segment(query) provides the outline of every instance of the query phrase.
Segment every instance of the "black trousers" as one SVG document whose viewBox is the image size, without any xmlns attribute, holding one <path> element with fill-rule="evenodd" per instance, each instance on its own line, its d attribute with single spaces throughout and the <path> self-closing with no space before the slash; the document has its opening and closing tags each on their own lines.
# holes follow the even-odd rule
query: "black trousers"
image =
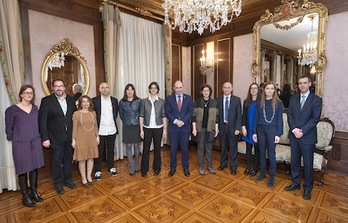
<svg viewBox="0 0 348 223">
<path fill-rule="evenodd" d="M 70 141 L 66 140 L 65 143 L 61 144 L 52 144 L 50 145 L 50 149 L 52 161 L 52 174 L 55 188 L 56 187 L 60 187 L 64 185 L 62 184 L 70 184 L 73 182 L 72 179 L 72 156 L 73 150 Z"/>
<path fill-rule="evenodd" d="M 146 174 L 149 170 L 149 165 L 150 147 L 153 140 L 154 146 L 154 153 L 153 170 L 156 171 L 160 172 L 161 170 L 161 143 L 163 131 L 163 128 L 145 128 L 144 126 L 144 142 L 142 159 L 141 164 L 141 172 L 142 174 Z"/>
<path fill-rule="evenodd" d="M 99 155 L 94 161 L 95 165 L 95 171 L 101 171 L 101 163 L 103 159 L 103 155 L 105 150 L 106 150 L 106 162 L 108 170 L 108 171 L 112 168 L 114 167 L 114 149 L 116 137 L 116 134 L 112 134 L 114 135 L 102 136 L 100 134 L 100 144 L 98 145 Z"/>
</svg>

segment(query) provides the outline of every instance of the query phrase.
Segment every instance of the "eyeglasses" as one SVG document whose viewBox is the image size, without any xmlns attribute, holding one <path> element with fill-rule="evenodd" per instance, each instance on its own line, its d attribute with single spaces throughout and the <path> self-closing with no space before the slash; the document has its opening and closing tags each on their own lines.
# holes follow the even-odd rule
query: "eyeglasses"
<svg viewBox="0 0 348 223">
<path fill-rule="evenodd" d="M 21 94 L 30 95 L 34 95 L 34 92 L 24 92 Z"/>
</svg>

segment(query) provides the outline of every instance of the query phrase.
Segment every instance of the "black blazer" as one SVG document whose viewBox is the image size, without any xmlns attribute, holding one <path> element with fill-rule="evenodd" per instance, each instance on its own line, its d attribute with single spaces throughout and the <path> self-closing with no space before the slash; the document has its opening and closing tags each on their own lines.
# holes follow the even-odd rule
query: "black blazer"
<svg viewBox="0 0 348 223">
<path fill-rule="evenodd" d="M 67 112 L 65 116 L 63 112 L 57 98 L 55 94 L 53 94 L 42 98 L 40 107 L 39 112 L 39 122 L 40 132 L 42 139 L 42 141 L 49 140 L 51 144 L 60 144 L 65 142 L 66 140 L 71 141 L 72 139 L 72 116 L 76 108 L 75 102 L 73 97 L 66 95 Z"/>
<path fill-rule="evenodd" d="M 316 126 L 320 119 L 322 106 L 322 99 L 318 96 L 314 94 L 310 93 L 308 96 L 302 109 L 300 103 L 300 94 L 297 94 L 291 97 L 287 113 L 288 118 L 289 130 L 289 140 L 295 140 L 297 139 L 292 132 L 293 129 L 298 128 L 302 129 L 303 135 L 300 139 L 302 143 L 307 144 L 315 144 L 317 141 L 317 131 Z"/>
<path fill-rule="evenodd" d="M 241 100 L 238 96 L 231 95 L 230 102 L 228 119 L 228 130 L 230 135 L 234 135 L 235 130 L 239 130 L 241 129 L 242 121 Z M 220 96 L 217 100 L 217 104 L 219 112 L 219 116 L 218 120 L 219 126 L 225 125 L 224 124 L 224 111 L 223 106 L 224 100 L 224 96 Z M 224 128 L 219 128 L 220 132 L 224 130 Z"/>
<path fill-rule="evenodd" d="M 92 99 L 94 106 L 94 110 L 96 111 L 97 119 L 98 128 L 100 127 L 101 109 L 101 96 L 97 96 Z M 118 100 L 115 98 L 111 96 L 110 97 L 112 105 L 113 113 L 113 117 L 116 128 L 116 132 L 118 135 L 118 127 L 116 122 L 119 110 Z"/>
</svg>

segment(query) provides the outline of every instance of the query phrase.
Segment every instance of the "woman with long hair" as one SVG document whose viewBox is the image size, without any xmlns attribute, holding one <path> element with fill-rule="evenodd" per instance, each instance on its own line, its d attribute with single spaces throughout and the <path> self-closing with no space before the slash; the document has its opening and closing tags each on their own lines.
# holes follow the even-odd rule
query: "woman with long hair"
<svg viewBox="0 0 348 223">
<path fill-rule="evenodd" d="M 141 99 L 137 97 L 135 88 L 133 84 L 127 84 L 124 90 L 124 94 L 123 98 L 119 101 L 119 111 L 120 117 L 123 123 L 123 133 L 122 142 L 126 144 L 126 152 L 130 167 L 129 171 L 130 175 L 135 175 L 133 174 L 139 171 L 139 162 L 140 148 L 140 144 L 142 140 L 140 136 L 140 126 L 139 119 L 140 111 Z M 133 160 L 133 155 L 132 148 L 133 146 L 134 152 L 135 160 Z"/>
<path fill-rule="evenodd" d="M 276 85 L 272 82 L 269 81 L 264 84 L 263 88 L 263 92 L 261 96 L 261 100 L 257 107 L 256 111 L 255 132 L 254 130 L 253 140 L 259 143 L 260 155 L 260 173 L 256 180 L 260 181 L 264 179 L 266 172 L 266 148 L 268 149 L 269 169 L 269 180 L 267 186 L 269 187 L 273 187 L 275 182 L 276 166 L 276 155 L 275 150 L 276 144 L 280 142 L 280 137 L 283 133 L 283 113 L 284 107 L 282 101 L 278 98 L 276 90 Z"/>
<path fill-rule="evenodd" d="M 244 101 L 243 105 L 242 130 L 242 138 L 246 143 L 246 160 L 247 166 L 245 172 L 244 170 L 244 175 L 248 175 L 255 176 L 258 170 L 259 162 L 259 145 L 253 139 L 255 120 L 255 116 L 257 105 L 260 101 L 261 96 L 259 87 L 257 83 L 253 83 L 249 86 L 247 98 Z M 252 150 L 254 147 L 254 164 L 251 169 L 252 155 Z"/>
<path fill-rule="evenodd" d="M 42 202 L 43 200 L 37 192 L 38 169 L 44 166 L 44 160 L 39 130 L 38 113 L 38 107 L 34 104 L 35 96 L 35 90 L 33 86 L 29 85 L 24 85 L 20 88 L 19 95 L 19 101 L 18 103 L 7 108 L 5 112 L 5 120 L 7 140 L 12 142 L 12 148 L 13 158 L 20 188 L 22 193 L 22 204 L 27 207 L 34 207 L 36 206 L 35 202 Z M 28 190 L 28 184 L 27 182 L 28 176 L 29 174 L 30 190 Z"/>
<path fill-rule="evenodd" d="M 96 117 L 96 113 L 93 109 L 93 103 L 90 97 L 86 95 L 84 95 L 79 98 L 78 103 L 78 110 L 74 112 L 73 117 L 72 146 L 74 149 L 73 160 L 78 161 L 79 170 L 81 175 L 82 183 L 83 186 L 88 186 L 92 181 L 92 173 L 94 162 L 94 158 L 98 158 L 98 145 L 100 141 L 98 133 L 98 129 Z M 86 169 L 86 161 L 87 163 L 87 172 Z"/>
</svg>

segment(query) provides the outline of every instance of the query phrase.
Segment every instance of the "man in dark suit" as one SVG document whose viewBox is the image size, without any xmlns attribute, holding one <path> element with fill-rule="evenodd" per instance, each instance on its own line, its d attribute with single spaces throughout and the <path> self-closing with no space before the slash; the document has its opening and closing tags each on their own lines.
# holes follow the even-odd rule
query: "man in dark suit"
<svg viewBox="0 0 348 223">
<path fill-rule="evenodd" d="M 52 81 L 53 94 L 47 96 L 42 99 L 39 112 L 39 122 L 40 132 L 42 139 L 42 145 L 47 148 L 50 148 L 52 161 L 52 172 L 55 189 L 58 194 L 64 194 L 63 184 L 64 185 L 72 189 L 76 188 L 76 186 L 72 180 L 72 152 L 73 152 L 71 144 L 72 140 L 72 116 L 76 108 L 75 102 L 73 98 L 65 94 L 65 85 L 63 80 L 58 78 Z"/>
<path fill-rule="evenodd" d="M 237 146 L 238 140 L 238 136 L 240 132 L 242 122 L 241 101 L 239 97 L 232 95 L 233 88 L 231 82 L 225 82 L 222 87 L 223 95 L 217 99 L 219 114 L 218 120 L 219 128 L 219 134 L 221 153 L 220 165 L 218 169 L 221 171 L 228 166 L 228 158 L 227 154 L 229 150 L 230 166 L 230 170 L 232 175 L 236 175 L 237 171 L 237 166 L 238 150 Z"/>
<path fill-rule="evenodd" d="M 118 132 L 116 121 L 119 109 L 118 104 L 118 100 L 110 95 L 109 85 L 105 82 L 100 84 L 99 89 L 101 95 L 96 97 L 92 99 L 96 113 L 97 117 L 97 121 L 99 132 L 100 142 L 98 146 L 99 152 L 99 157 L 95 159 L 95 179 L 100 181 L 101 177 L 101 164 L 103 157 L 104 152 L 106 149 L 106 162 L 109 173 L 113 176 L 117 176 L 118 174 L 114 165 L 114 155 L 116 135 Z"/>
<path fill-rule="evenodd" d="M 191 134 L 191 119 L 193 112 L 193 104 L 191 96 L 183 93 L 183 83 L 180 81 L 176 81 L 173 88 L 174 94 L 167 97 L 165 105 L 166 115 L 169 121 L 168 126 L 168 132 L 170 139 L 170 170 L 168 174 L 169 178 L 173 176 L 176 170 L 177 162 L 177 152 L 179 141 L 182 157 L 182 164 L 184 171 L 185 176 L 190 176 L 189 167 L 189 151 L 188 151 L 190 132 Z"/>
<path fill-rule="evenodd" d="M 322 99 L 318 96 L 310 92 L 310 87 L 312 83 L 310 75 L 304 75 L 299 78 L 298 85 L 300 91 L 301 92 L 291 97 L 287 113 L 288 117 L 289 131 L 289 135 L 291 150 L 291 166 L 292 184 L 284 188 L 287 191 L 291 191 L 300 189 L 301 167 L 301 156 L 303 157 L 305 181 L 304 184 L 304 189 L 303 198 L 308 201 L 311 197 L 311 192 L 313 188 L 313 158 L 315 149 L 315 145 L 317 141 L 317 131 L 316 126 L 319 121 L 321 115 Z"/>
</svg>

